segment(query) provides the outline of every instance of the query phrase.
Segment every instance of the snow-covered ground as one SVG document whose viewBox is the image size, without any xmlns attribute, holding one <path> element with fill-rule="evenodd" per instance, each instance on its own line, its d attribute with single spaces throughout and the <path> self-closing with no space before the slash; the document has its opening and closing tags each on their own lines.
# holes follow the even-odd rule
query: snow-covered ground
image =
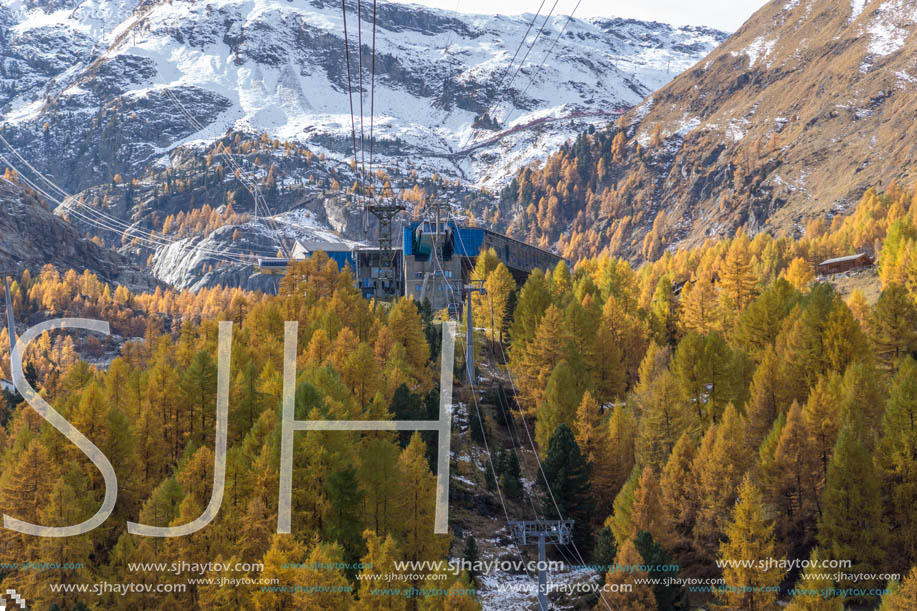
<svg viewBox="0 0 917 611">
<path fill-rule="evenodd" d="M 869 53 L 882 58 L 893 53 L 904 46 L 908 33 L 908 28 L 917 22 L 917 13 L 914 9 L 913 3 L 906 0 L 885 0 L 873 15 L 867 29 L 870 36 L 870 41 L 868 47 Z"/>
</svg>

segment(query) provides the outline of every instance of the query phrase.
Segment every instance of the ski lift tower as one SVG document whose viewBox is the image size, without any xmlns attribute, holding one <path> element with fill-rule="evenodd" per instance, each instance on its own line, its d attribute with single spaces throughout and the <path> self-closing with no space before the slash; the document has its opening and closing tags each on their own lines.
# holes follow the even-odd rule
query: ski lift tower
<svg viewBox="0 0 917 611">
<path fill-rule="evenodd" d="M 466 370 L 469 384 L 473 386 L 476 380 L 476 376 L 474 360 L 474 351 L 472 299 L 473 293 L 477 292 L 486 296 L 487 292 L 483 285 L 484 280 L 470 280 L 471 284 L 465 286 L 465 290 L 467 302 L 466 307 Z"/>
<path fill-rule="evenodd" d="M 424 273 L 424 280 L 419 301 L 423 301 L 426 297 L 428 284 L 431 279 L 439 279 L 437 286 L 445 286 L 447 293 L 453 291 L 451 279 L 444 273 L 443 252 L 446 242 L 451 240 L 451 231 L 448 227 L 449 217 L 449 205 L 445 201 L 437 198 L 435 192 L 427 200 L 426 208 L 428 212 L 432 211 L 433 219 L 430 223 L 433 231 L 430 237 L 431 243 L 430 256 L 433 263 L 432 270 Z M 421 234 L 428 234 L 426 220 L 421 220 Z"/>
<path fill-rule="evenodd" d="M 390 197 L 371 204 L 366 208 L 379 220 L 379 235 L 378 239 L 380 254 L 380 263 L 379 274 L 376 280 L 376 297 L 385 300 L 396 298 L 396 253 L 394 249 L 393 234 L 393 220 L 398 213 L 405 210 L 405 206 L 397 199 Z"/>
<path fill-rule="evenodd" d="M 569 544 L 572 540 L 574 520 L 537 520 L 535 521 L 511 521 L 509 525 L 514 538 L 520 546 L 530 545 L 537 541 L 538 549 L 538 591 L 539 611 L 548 611 L 546 568 L 546 543 L 565 545 Z"/>
</svg>

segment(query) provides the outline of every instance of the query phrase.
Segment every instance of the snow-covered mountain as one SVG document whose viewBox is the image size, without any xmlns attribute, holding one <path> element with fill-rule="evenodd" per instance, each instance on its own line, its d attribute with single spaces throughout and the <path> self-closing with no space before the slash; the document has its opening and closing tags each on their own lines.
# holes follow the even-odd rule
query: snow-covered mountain
<svg viewBox="0 0 917 611">
<path fill-rule="evenodd" d="M 715 30 L 617 19 L 570 19 L 565 16 L 480 16 L 391 3 L 378 4 L 373 58 L 372 3 L 346 0 L 348 47 L 340 2 L 325 0 L 5 0 L 0 8 L 0 129 L 0 159 L 64 205 L 57 210 L 87 235 L 97 235 L 178 288 L 223 283 L 249 285 L 250 271 L 226 258 L 277 253 L 277 225 L 308 241 L 316 238 L 315 231 L 334 229 L 350 239 L 372 239 L 334 184 L 353 185 L 354 131 L 360 156 L 408 188 L 433 176 L 446 188 L 456 189 L 454 205 L 481 196 L 478 187 L 499 186 L 524 165 L 543 159 L 590 125 L 605 125 L 702 57 L 727 36 Z M 206 204 L 227 218 L 196 235 L 166 236 L 164 218 L 199 211 Z M 233 172 L 239 165 L 242 178 L 264 186 L 267 206 L 258 207 Z M 255 148 L 238 146 L 237 133 L 258 143 Z M 252 217 L 230 221 L 230 209 Z M 307 208 L 313 216 L 304 225 L 301 212 Z M 267 222 L 267 210 L 283 216 Z M 357 117 L 351 121 L 350 99 Z"/>
<path fill-rule="evenodd" d="M 353 157 L 348 79 L 341 4 L 324 0 L 12 0 L 0 8 L 0 106 L 7 133 L 28 158 L 75 191 L 146 164 L 178 145 L 213 140 L 231 128 L 268 133 L 269 137 L 308 143 L 312 149 L 341 159 Z M 369 111 L 374 108 L 375 157 L 380 164 L 412 162 L 416 168 L 481 183 L 500 181 L 520 166 L 548 153 L 589 123 L 603 122 L 635 104 L 711 50 L 726 35 L 707 28 L 673 28 L 663 24 L 621 20 L 571 20 L 564 16 L 534 17 L 477 16 L 390 3 L 379 4 L 377 17 L 374 97 L 372 93 L 372 4 L 347 0 L 351 77 L 357 137 L 370 132 Z M 499 126 L 476 130 L 471 127 L 488 109 Z M 359 122 L 361 60 L 365 124 Z"/>
</svg>

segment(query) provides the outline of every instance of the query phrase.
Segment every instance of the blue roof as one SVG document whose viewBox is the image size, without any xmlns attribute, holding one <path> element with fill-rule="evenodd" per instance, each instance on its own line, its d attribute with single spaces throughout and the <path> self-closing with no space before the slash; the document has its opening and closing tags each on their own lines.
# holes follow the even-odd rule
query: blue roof
<svg viewBox="0 0 917 611">
<path fill-rule="evenodd" d="M 452 228 L 454 237 L 453 242 L 454 252 L 459 255 L 469 257 L 476 257 L 480 252 L 487 231 L 482 228 L 459 227 L 454 221 L 447 221 L 446 225 Z M 413 251 L 413 241 L 412 236 L 414 232 L 422 223 L 414 222 L 404 226 L 403 231 L 404 256 L 411 256 L 416 255 Z M 434 231 L 434 222 L 424 221 L 425 231 Z"/>
<path fill-rule="evenodd" d="M 307 251 L 306 255 L 310 257 L 317 252 L 322 252 L 327 255 L 330 259 L 336 262 L 340 270 L 349 265 L 351 268 L 355 268 L 355 262 L 352 251 L 346 251 L 336 250 L 326 251 L 317 249 L 312 251 Z M 288 263 L 288 259 L 265 259 L 261 262 L 269 266 L 274 262 L 283 262 L 284 266 Z M 273 266 L 278 266 L 278 263 Z"/>
<path fill-rule="evenodd" d="M 476 256 L 480 253 L 485 235 L 485 230 L 480 228 L 466 228 L 460 227 L 454 240 L 455 248 L 455 252 L 463 256 L 472 257 Z"/>
</svg>

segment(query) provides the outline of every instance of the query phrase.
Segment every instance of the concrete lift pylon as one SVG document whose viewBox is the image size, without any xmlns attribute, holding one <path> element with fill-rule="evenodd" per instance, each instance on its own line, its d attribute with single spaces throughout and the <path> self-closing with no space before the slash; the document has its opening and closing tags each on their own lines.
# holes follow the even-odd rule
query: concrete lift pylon
<svg viewBox="0 0 917 611">
<path fill-rule="evenodd" d="M 379 223 L 379 234 L 380 266 L 376 286 L 376 295 L 384 300 L 396 297 L 395 284 L 396 267 L 394 245 L 392 229 L 394 217 L 400 212 L 405 210 L 405 206 L 392 199 L 384 203 L 374 203 L 368 207 L 368 211 L 376 217 Z"/>
</svg>

